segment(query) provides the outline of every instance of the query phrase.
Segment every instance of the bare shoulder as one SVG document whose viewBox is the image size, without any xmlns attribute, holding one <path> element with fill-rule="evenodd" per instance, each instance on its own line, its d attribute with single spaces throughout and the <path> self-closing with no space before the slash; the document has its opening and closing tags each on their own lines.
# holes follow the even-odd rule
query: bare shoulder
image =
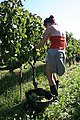
<svg viewBox="0 0 80 120">
<path fill-rule="evenodd" d="M 48 27 L 47 30 L 49 34 L 52 34 L 54 31 L 55 30 L 54 25 L 52 25 Z"/>
<path fill-rule="evenodd" d="M 45 30 L 48 32 L 49 32 L 54 28 L 52 25 L 50 26 Z"/>
<path fill-rule="evenodd" d="M 50 32 L 50 27 L 48 27 L 47 29 L 46 27 L 45 34 L 49 34 Z"/>
</svg>

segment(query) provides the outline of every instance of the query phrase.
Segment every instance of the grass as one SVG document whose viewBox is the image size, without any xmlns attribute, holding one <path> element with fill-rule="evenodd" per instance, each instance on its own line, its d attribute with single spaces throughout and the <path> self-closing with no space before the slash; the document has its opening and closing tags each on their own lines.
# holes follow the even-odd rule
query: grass
<svg viewBox="0 0 80 120">
<path fill-rule="evenodd" d="M 20 70 L 18 69 L 13 72 L 14 73 L 9 73 L 9 71 L 0 71 L 0 120 L 35 120 L 34 115 L 29 109 L 28 111 L 28 107 L 27 104 L 25 108 L 24 104 L 25 98 L 25 92 L 33 88 L 34 88 L 32 78 L 32 70 L 30 66 L 29 65 L 27 70 L 23 68 L 22 88 L 22 99 L 20 102 Z M 66 66 L 66 71 L 64 75 L 60 77 L 59 76 L 60 82 L 61 84 L 62 82 L 63 88 L 59 88 L 59 102 L 54 102 L 47 107 L 43 112 L 44 113 L 36 115 L 36 120 L 79 120 L 80 118 L 80 81 L 80 64 L 79 62 L 76 66 L 76 64 L 71 66 L 71 67 Z M 48 82 L 46 78 L 45 71 L 45 64 L 41 63 L 42 62 L 37 62 L 36 69 L 36 78 L 38 82 L 39 82 L 38 87 L 41 87 L 47 90 L 51 90 L 49 88 Z"/>
</svg>

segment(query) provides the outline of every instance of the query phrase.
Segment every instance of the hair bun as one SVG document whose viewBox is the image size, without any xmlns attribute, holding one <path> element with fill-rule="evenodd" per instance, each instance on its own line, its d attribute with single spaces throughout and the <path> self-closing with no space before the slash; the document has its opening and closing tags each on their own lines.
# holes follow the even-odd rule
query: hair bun
<svg viewBox="0 0 80 120">
<path fill-rule="evenodd" d="M 53 19 L 55 17 L 52 15 L 51 14 L 49 18 Z"/>
</svg>

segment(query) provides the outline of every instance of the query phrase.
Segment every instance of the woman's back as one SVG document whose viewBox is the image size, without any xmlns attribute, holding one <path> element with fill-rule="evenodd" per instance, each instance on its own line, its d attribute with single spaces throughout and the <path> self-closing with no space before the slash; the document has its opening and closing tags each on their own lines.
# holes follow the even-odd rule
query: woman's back
<svg viewBox="0 0 80 120">
<path fill-rule="evenodd" d="M 49 29 L 50 29 L 50 36 L 64 36 L 65 38 L 65 34 L 64 33 L 58 25 L 51 25 Z"/>
<path fill-rule="evenodd" d="M 61 28 L 57 25 L 52 25 L 48 28 L 49 30 L 50 36 L 49 40 L 50 38 L 50 44 L 51 42 L 50 47 L 50 48 L 54 48 L 53 49 L 55 48 L 60 49 L 65 49 L 66 45 L 65 35 L 64 32 L 62 32 Z"/>
</svg>

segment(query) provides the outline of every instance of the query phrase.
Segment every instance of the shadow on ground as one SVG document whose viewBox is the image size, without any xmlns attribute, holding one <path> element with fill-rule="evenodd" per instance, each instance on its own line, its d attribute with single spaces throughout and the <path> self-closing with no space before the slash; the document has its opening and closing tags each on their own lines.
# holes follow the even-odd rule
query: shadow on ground
<svg viewBox="0 0 80 120">
<path fill-rule="evenodd" d="M 43 119 L 43 112 L 45 111 L 42 111 L 38 113 L 34 111 L 34 109 L 29 108 L 27 101 L 23 100 L 21 103 L 17 104 L 10 108 L 4 110 L 4 113 L 0 116 L 0 120 L 36 120 L 37 117 L 39 120 L 41 120 Z M 46 114 L 45 119 L 47 116 Z"/>
</svg>

